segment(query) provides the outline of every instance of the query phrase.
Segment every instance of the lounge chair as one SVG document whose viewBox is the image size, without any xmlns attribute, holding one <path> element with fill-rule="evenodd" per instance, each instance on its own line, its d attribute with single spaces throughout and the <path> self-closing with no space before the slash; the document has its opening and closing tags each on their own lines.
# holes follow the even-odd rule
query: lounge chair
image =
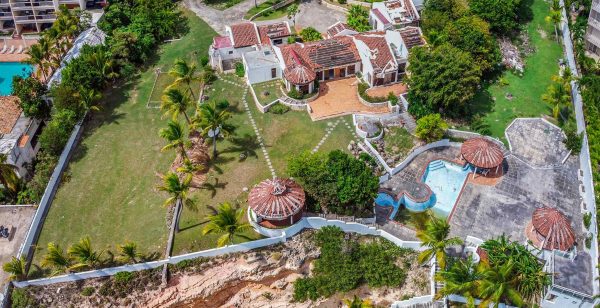
<svg viewBox="0 0 600 308">
<path fill-rule="evenodd" d="M 17 54 L 21 54 L 23 51 L 23 47 L 24 46 L 20 45 L 16 52 Z"/>
<path fill-rule="evenodd" d="M 15 46 L 13 45 L 11 45 L 11 46 L 8 52 L 6 53 L 11 54 L 14 52 L 15 49 Z"/>
<path fill-rule="evenodd" d="M 0 50 L 0 54 L 4 54 L 7 50 L 8 48 L 9 47 L 5 44 L 2 50 Z"/>
</svg>

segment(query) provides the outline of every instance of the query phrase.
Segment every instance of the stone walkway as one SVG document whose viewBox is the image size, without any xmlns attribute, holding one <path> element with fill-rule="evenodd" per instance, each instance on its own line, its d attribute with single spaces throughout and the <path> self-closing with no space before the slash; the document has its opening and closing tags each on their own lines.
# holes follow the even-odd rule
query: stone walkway
<svg viewBox="0 0 600 308">
<path fill-rule="evenodd" d="M 242 97 L 242 101 L 244 105 L 244 108 L 249 118 L 254 131 L 256 135 L 262 151 L 263 153 L 269 169 L 273 178 L 276 178 L 276 173 L 271 161 L 270 157 L 268 153 L 263 139 L 259 131 L 251 112 L 250 107 L 247 101 L 248 91 L 248 86 L 246 85 L 235 82 L 225 79 L 221 75 L 217 75 L 218 78 L 223 81 L 232 85 L 244 88 L 244 92 Z"/>
<path fill-rule="evenodd" d="M 313 148 L 312 153 L 316 153 L 322 145 L 329 137 L 330 135 L 337 126 L 342 122 L 346 127 L 352 134 L 356 142 L 360 142 L 360 139 L 351 125 L 347 122 L 345 118 L 341 118 L 334 122 L 333 122 L 331 126 L 326 129 L 326 133 L 316 146 Z"/>
</svg>

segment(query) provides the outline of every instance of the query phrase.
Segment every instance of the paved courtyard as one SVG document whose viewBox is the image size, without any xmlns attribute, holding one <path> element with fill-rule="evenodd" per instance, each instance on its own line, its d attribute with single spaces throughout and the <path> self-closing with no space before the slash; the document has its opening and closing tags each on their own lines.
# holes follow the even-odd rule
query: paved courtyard
<svg viewBox="0 0 600 308">
<path fill-rule="evenodd" d="M 563 142 L 565 136 L 561 129 L 545 120 L 538 118 L 532 118 L 524 119 L 516 119 L 506 130 L 506 136 L 510 143 L 511 153 L 521 159 L 533 167 L 542 168 L 560 167 L 563 161 L 569 153 Z"/>
<path fill-rule="evenodd" d="M 24 240 L 32 222 L 36 211 L 36 208 L 32 206 L 2 206 L 0 209 L 0 225 L 14 228 L 8 240 L 0 237 L 0 264 L 3 264 L 11 260 L 12 257 L 17 255 L 17 253 Z M 0 271 L 0 288 L 7 280 L 8 274 L 3 271 Z"/>
<path fill-rule="evenodd" d="M 378 107 L 373 107 L 367 106 L 361 103 L 358 98 L 357 87 L 357 79 L 352 77 L 320 83 L 319 96 L 317 99 L 309 104 L 312 110 L 310 115 L 313 120 L 319 120 L 344 115 L 356 113 L 371 114 L 376 114 L 389 113 L 388 106 Z"/>
</svg>

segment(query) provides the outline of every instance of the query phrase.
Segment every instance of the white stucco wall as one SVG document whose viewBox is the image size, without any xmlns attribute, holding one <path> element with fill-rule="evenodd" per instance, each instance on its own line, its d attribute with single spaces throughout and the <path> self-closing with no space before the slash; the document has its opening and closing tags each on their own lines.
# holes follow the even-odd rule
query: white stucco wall
<svg viewBox="0 0 600 308">
<path fill-rule="evenodd" d="M 370 58 L 371 53 L 370 50 L 366 44 L 360 40 L 354 39 L 355 44 L 357 48 L 362 64 L 362 71 L 363 79 L 372 87 L 373 75 L 373 67 Z M 371 81 L 368 80 L 370 79 L 366 76 L 371 75 Z"/>
</svg>

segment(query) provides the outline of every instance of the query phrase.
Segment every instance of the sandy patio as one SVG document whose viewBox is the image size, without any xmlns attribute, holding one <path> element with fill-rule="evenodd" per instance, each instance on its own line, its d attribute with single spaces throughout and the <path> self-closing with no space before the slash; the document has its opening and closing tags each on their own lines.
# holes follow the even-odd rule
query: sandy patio
<svg viewBox="0 0 600 308">
<path fill-rule="evenodd" d="M 357 113 L 368 114 L 374 114 L 389 113 L 388 106 L 380 107 L 370 107 L 363 104 L 359 101 L 357 90 L 357 86 L 358 82 L 356 78 L 351 77 L 343 79 L 325 82 L 320 83 L 319 96 L 315 101 L 308 103 L 312 111 L 310 115 L 313 121 L 325 119 L 344 115 Z"/>
</svg>

